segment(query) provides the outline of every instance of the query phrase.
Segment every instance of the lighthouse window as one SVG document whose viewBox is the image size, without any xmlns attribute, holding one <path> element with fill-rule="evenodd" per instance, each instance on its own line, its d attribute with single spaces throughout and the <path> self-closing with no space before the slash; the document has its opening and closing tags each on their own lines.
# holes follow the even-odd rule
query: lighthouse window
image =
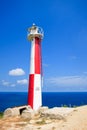
<svg viewBox="0 0 87 130">
<path fill-rule="evenodd" d="M 35 87 L 37 88 L 34 90 L 39 91 L 39 87 Z"/>
</svg>

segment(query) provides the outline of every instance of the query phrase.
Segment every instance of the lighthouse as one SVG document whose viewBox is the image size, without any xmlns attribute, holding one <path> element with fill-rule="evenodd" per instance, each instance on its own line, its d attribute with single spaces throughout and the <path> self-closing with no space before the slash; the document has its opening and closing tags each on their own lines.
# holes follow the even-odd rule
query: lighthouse
<svg viewBox="0 0 87 130">
<path fill-rule="evenodd" d="M 31 43 L 31 48 L 30 63 L 30 70 L 29 79 L 28 94 L 28 105 L 29 105 L 35 110 L 37 110 L 41 105 L 42 107 L 42 95 L 41 91 L 42 81 L 42 62 L 41 47 L 41 42 L 43 38 L 43 32 L 42 28 L 39 27 L 34 24 L 33 23 L 32 27 L 28 28 L 28 39 Z"/>
</svg>

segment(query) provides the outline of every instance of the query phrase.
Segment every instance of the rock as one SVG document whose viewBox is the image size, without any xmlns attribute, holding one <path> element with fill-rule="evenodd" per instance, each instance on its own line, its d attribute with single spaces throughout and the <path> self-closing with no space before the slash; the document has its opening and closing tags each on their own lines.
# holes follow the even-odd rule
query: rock
<svg viewBox="0 0 87 130">
<path fill-rule="evenodd" d="M 31 124 L 35 124 L 35 120 L 30 120 L 29 124 L 30 123 Z"/>
<path fill-rule="evenodd" d="M 23 130 L 35 130 L 33 126 L 28 125 L 26 126 L 25 127 Z"/>
<path fill-rule="evenodd" d="M 21 115 L 20 114 L 20 113 L 18 109 L 16 108 L 9 108 L 5 110 L 4 113 L 4 117 L 8 117 Z"/>
<path fill-rule="evenodd" d="M 4 117 L 6 117 L 17 116 L 21 115 L 24 110 L 30 110 L 32 108 L 29 106 L 21 106 L 19 107 L 9 108 L 4 111 Z"/>
<path fill-rule="evenodd" d="M 63 116 L 58 114 L 46 113 L 42 112 L 44 113 L 41 113 L 41 117 L 43 117 L 53 119 L 64 120 L 66 118 Z"/>
<path fill-rule="evenodd" d="M 57 107 L 56 109 L 52 108 L 53 109 L 49 109 L 45 111 L 41 112 L 41 117 L 43 117 L 52 119 L 65 120 L 65 116 L 59 113 Z"/>
<path fill-rule="evenodd" d="M 31 120 L 33 117 L 34 119 L 35 113 L 32 109 L 28 109 L 30 110 L 24 110 L 21 115 L 21 117 L 27 119 Z"/>
<path fill-rule="evenodd" d="M 72 108 L 65 108 L 61 107 L 63 108 L 57 107 L 53 107 L 55 108 L 48 109 L 44 111 L 41 112 L 41 117 L 44 117 L 52 119 L 65 120 L 67 119 L 65 117 L 73 111 L 75 110 Z"/>
<path fill-rule="evenodd" d="M 45 106 L 43 107 L 39 107 L 38 112 L 41 113 L 49 109 L 47 108 L 49 107 Z"/>
</svg>

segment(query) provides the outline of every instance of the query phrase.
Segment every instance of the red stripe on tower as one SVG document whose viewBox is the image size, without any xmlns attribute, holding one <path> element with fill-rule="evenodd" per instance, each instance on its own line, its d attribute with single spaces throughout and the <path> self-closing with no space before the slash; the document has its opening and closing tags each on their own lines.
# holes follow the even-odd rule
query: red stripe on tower
<svg viewBox="0 0 87 130">
<path fill-rule="evenodd" d="M 40 39 L 37 37 L 35 37 L 35 74 L 40 74 L 41 72 L 41 39 Z"/>
<path fill-rule="evenodd" d="M 34 93 L 34 74 L 30 74 L 29 77 L 29 88 L 28 99 L 28 103 L 33 109 L 33 105 Z"/>
</svg>

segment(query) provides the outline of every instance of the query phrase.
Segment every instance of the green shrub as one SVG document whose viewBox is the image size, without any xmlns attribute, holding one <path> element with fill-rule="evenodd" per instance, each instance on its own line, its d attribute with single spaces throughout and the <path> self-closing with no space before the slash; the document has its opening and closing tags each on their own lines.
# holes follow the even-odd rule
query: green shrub
<svg viewBox="0 0 87 130">
<path fill-rule="evenodd" d="M 66 104 L 62 106 L 64 107 L 69 107 L 66 105 Z"/>
<path fill-rule="evenodd" d="M 3 112 L 0 112 L 0 118 L 4 117 L 3 116 Z"/>
</svg>

